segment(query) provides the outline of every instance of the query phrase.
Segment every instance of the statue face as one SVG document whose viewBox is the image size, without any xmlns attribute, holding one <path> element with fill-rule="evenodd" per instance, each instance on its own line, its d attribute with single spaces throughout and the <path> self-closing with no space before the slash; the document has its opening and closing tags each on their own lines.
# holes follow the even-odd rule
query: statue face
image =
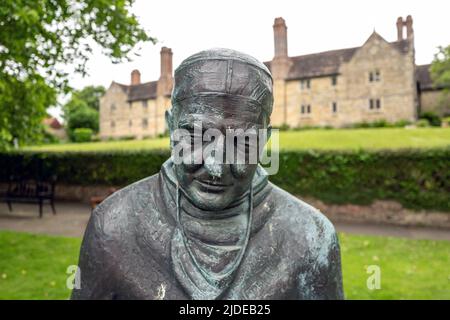
<svg viewBox="0 0 450 320">
<path fill-rule="evenodd" d="M 189 163 L 184 162 L 174 165 L 176 177 L 180 186 L 185 192 L 191 201 L 198 207 L 205 210 L 217 210 L 224 209 L 242 196 L 249 189 L 257 167 L 257 161 L 249 161 L 251 152 L 257 152 L 258 139 L 257 135 L 258 129 L 266 128 L 267 121 L 262 112 L 254 112 L 254 108 L 247 109 L 245 105 L 236 106 L 236 111 L 222 99 L 216 103 L 209 101 L 210 106 L 201 105 L 197 102 L 184 102 L 179 108 L 177 119 L 172 119 L 173 129 L 183 129 L 190 133 L 188 138 L 175 143 L 182 143 L 186 146 L 190 145 L 189 151 L 182 156 L 191 159 Z M 229 132 L 257 132 L 253 139 L 249 138 L 241 140 L 241 144 L 237 143 L 237 139 L 230 140 Z M 234 161 L 225 161 L 229 148 L 234 148 Z M 222 154 L 223 162 L 214 160 L 218 153 Z M 211 131 L 217 134 L 212 138 L 205 138 Z M 238 162 L 239 151 L 241 156 L 245 156 L 245 161 Z M 201 139 L 199 144 L 194 142 L 196 138 Z M 264 145 L 267 141 L 261 141 Z"/>
</svg>

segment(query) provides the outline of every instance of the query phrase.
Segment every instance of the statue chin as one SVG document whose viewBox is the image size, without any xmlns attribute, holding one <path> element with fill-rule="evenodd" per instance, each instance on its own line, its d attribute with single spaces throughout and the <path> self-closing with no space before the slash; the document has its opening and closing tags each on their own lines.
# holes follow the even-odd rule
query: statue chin
<svg viewBox="0 0 450 320">
<path fill-rule="evenodd" d="M 228 207 L 233 201 L 235 197 L 230 197 L 229 192 L 216 193 L 206 192 L 199 189 L 191 185 L 187 189 L 183 189 L 185 193 L 185 195 L 189 198 L 190 202 L 198 208 L 209 211 L 219 211 L 224 209 Z"/>
</svg>

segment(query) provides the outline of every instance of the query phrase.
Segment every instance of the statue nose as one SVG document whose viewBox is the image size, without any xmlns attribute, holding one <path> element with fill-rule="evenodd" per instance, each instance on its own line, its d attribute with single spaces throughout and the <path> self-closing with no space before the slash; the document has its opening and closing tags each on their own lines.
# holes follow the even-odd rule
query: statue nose
<svg viewBox="0 0 450 320">
<path fill-rule="evenodd" d="M 219 178 L 220 179 L 222 177 L 224 169 L 222 163 L 216 161 L 214 157 L 213 157 L 210 156 L 205 159 L 205 163 L 204 166 L 207 171 L 209 175 L 215 178 Z"/>
<path fill-rule="evenodd" d="M 222 178 L 224 171 L 224 140 L 223 136 L 219 136 L 217 140 L 212 143 L 206 153 L 204 160 L 204 166 L 210 176 L 217 178 Z"/>
</svg>

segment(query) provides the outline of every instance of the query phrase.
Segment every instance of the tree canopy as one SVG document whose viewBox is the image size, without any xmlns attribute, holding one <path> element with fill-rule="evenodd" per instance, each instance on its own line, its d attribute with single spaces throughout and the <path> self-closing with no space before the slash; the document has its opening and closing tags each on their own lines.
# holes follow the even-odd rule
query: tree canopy
<svg viewBox="0 0 450 320">
<path fill-rule="evenodd" d="M 39 125 L 46 113 L 48 107 L 56 104 L 57 93 L 69 92 L 67 65 L 72 66 L 74 72 L 86 75 L 87 71 L 86 64 L 91 55 L 94 43 L 99 45 L 103 52 L 115 63 L 131 59 L 130 55 L 137 44 L 146 41 L 156 42 L 139 24 L 135 15 L 129 12 L 134 0 L 1 0 L 0 5 L 0 148 L 6 148 L 12 145 L 14 138 L 20 144 L 32 142 L 36 137 Z"/>
<path fill-rule="evenodd" d="M 439 47 L 432 64 L 431 69 L 431 74 L 434 85 L 438 87 L 442 88 L 448 92 L 450 89 L 450 44 L 446 47 Z"/>
<path fill-rule="evenodd" d="M 439 99 L 436 104 L 436 106 L 444 116 L 450 116 L 450 51 L 450 44 L 446 47 L 438 47 L 438 51 L 435 55 L 434 59 L 431 66 L 431 77 L 433 81 L 433 85 L 437 88 L 442 89 L 442 93 Z"/>
<path fill-rule="evenodd" d="M 99 99 L 105 92 L 105 88 L 102 86 L 87 86 L 80 90 L 74 90 L 72 93 L 71 99 L 65 104 L 63 108 L 67 131 L 71 140 L 74 140 L 74 130 L 81 128 L 87 128 L 91 129 L 93 133 L 97 133 L 99 129 Z"/>
</svg>

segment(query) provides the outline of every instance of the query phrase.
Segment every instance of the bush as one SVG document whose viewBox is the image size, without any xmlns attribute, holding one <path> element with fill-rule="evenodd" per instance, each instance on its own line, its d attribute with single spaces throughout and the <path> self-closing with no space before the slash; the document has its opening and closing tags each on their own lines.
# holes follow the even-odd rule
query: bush
<svg viewBox="0 0 450 320">
<path fill-rule="evenodd" d="M 429 121 L 426 119 L 421 119 L 417 121 L 416 124 L 417 127 L 429 127 L 430 125 Z"/>
<path fill-rule="evenodd" d="M 89 142 L 92 140 L 93 130 L 89 128 L 78 128 L 73 131 L 73 141 L 76 142 Z"/>
<path fill-rule="evenodd" d="M 391 126 L 386 120 L 382 119 L 381 120 L 377 120 L 371 123 L 371 127 L 374 128 L 380 128 L 389 127 Z"/>
<path fill-rule="evenodd" d="M 405 120 L 400 120 L 396 122 L 393 125 L 393 127 L 405 127 L 409 125 L 411 125 L 411 121 Z"/>
<path fill-rule="evenodd" d="M 441 120 L 439 116 L 436 113 L 432 112 L 425 112 L 421 114 L 420 119 L 424 119 L 428 120 L 429 124 L 432 126 L 437 126 L 437 127 L 441 126 Z"/>
<path fill-rule="evenodd" d="M 371 122 L 366 122 L 356 123 L 349 126 L 347 127 L 354 128 L 387 128 L 400 127 L 404 127 L 411 124 L 411 122 L 407 120 L 400 120 L 392 123 L 387 121 L 383 119 L 379 120 L 378 120 Z"/>
<path fill-rule="evenodd" d="M 132 135 L 124 135 L 126 136 L 121 136 L 115 139 L 115 140 L 120 141 L 127 141 L 136 139 L 136 137 Z"/>
<path fill-rule="evenodd" d="M 290 128 L 291 127 L 287 124 L 285 123 L 283 124 L 276 129 L 279 129 L 281 131 L 288 131 Z"/>
<path fill-rule="evenodd" d="M 450 117 L 446 117 L 442 119 L 442 121 L 441 125 L 445 127 L 450 127 Z"/>
<path fill-rule="evenodd" d="M 44 131 L 43 133 L 42 144 L 56 144 L 60 143 L 60 139 L 56 136 L 45 130 Z"/>
<path fill-rule="evenodd" d="M 368 204 L 377 199 L 386 199 L 395 200 L 410 208 L 450 211 L 449 195 L 450 185 L 450 172 L 449 168 L 450 148 L 442 149 L 382 151 L 334 151 L 280 151 L 280 168 L 278 174 L 270 177 L 270 180 L 294 195 L 311 196 L 329 203 L 347 203 Z M 59 178 L 59 183 L 78 185 L 101 185 L 124 186 L 158 172 L 162 164 L 170 155 L 169 150 L 150 150 L 146 151 L 85 152 L 45 153 L 22 152 L 0 153 L 0 167 L 8 170 L 0 170 L 0 181 L 7 181 L 9 175 L 18 173 L 30 176 L 49 176 L 55 173 Z"/>
<path fill-rule="evenodd" d="M 93 135 L 91 139 L 91 142 L 98 142 L 102 141 L 99 135 L 97 134 L 95 135 Z"/>
<path fill-rule="evenodd" d="M 80 128 L 88 128 L 92 130 L 92 132 L 97 133 L 99 128 L 99 115 L 97 111 L 86 107 L 82 106 L 69 114 L 67 124 L 68 133 L 69 137 L 72 141 L 76 141 L 74 134 L 75 129 Z"/>
</svg>

